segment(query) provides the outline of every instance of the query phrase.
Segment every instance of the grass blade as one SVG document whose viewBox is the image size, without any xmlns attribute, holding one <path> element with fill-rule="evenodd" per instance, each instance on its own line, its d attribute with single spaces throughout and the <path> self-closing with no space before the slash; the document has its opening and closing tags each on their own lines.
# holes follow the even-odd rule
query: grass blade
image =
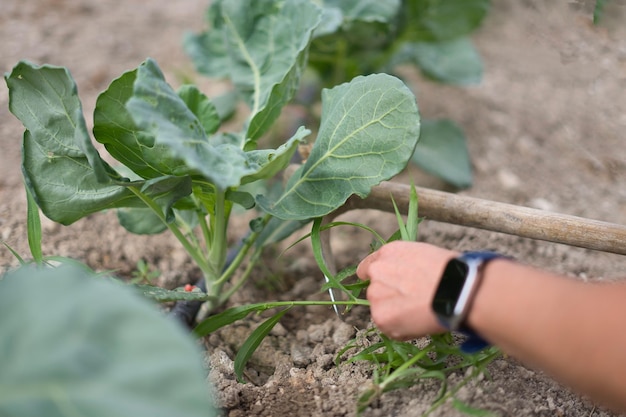
<svg viewBox="0 0 626 417">
<path fill-rule="evenodd" d="M 410 241 L 409 235 L 407 229 L 407 228 L 403 220 L 396 203 L 392 195 L 391 198 L 395 213 L 397 221 L 399 227 L 399 231 L 401 236 L 401 240 L 406 241 Z"/>
<path fill-rule="evenodd" d="M 418 197 L 414 183 L 412 183 L 410 193 L 409 204 L 407 217 L 406 228 L 407 236 L 409 241 L 417 241 L 418 233 L 418 225 L 420 221 L 418 214 Z"/>
<path fill-rule="evenodd" d="M 263 340 L 283 316 L 291 307 L 287 307 L 268 319 L 255 329 L 246 340 L 239 350 L 235 358 L 234 365 L 235 373 L 238 381 L 244 383 L 242 376 L 246 364 L 252 355 Z"/>
<path fill-rule="evenodd" d="M 0 241 L 12 254 L 18 261 L 22 266 L 26 264 L 26 263 L 22 257 L 9 245 L 4 241 Z"/>
<path fill-rule="evenodd" d="M 226 310 L 218 314 L 209 317 L 202 321 L 194 328 L 193 333 L 198 337 L 203 337 L 219 329 L 236 321 L 244 318 L 252 312 L 259 312 L 275 307 L 267 303 L 257 303 L 248 305 L 233 307 Z"/>
<path fill-rule="evenodd" d="M 40 266 L 43 262 L 43 255 L 41 241 L 42 243 L 42 234 L 41 223 L 39 215 L 39 209 L 31 192 L 29 187 L 25 187 L 27 196 L 27 231 L 28 241 L 31 253 L 35 262 Z"/>
<path fill-rule="evenodd" d="M 469 416 L 485 417 L 494 415 L 493 413 L 487 410 L 473 407 L 462 401 L 453 397 L 452 402 L 453 407 L 459 411 Z"/>
</svg>

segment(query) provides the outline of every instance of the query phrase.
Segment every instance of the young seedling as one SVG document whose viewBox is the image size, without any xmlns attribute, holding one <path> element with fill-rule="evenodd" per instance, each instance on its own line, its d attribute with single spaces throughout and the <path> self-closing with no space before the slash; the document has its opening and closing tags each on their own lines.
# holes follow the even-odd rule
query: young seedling
<svg viewBox="0 0 626 417">
<path fill-rule="evenodd" d="M 145 283 L 149 284 L 160 275 L 160 272 L 156 270 L 151 270 L 145 260 L 141 259 L 136 263 L 136 269 L 132 272 L 131 279 L 128 283 L 135 284 Z"/>
</svg>

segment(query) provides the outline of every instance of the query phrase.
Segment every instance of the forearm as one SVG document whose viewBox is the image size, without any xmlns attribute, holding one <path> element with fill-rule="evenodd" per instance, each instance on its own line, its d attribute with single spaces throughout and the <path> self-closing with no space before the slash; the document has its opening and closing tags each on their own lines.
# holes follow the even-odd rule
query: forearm
<svg viewBox="0 0 626 417">
<path fill-rule="evenodd" d="M 574 280 L 540 271 L 505 260 L 497 260 L 488 264 L 468 318 L 470 326 L 492 343 L 501 347 L 503 351 L 530 365 L 544 370 L 562 382 L 611 406 L 626 410 L 626 337 L 623 331 L 626 320 L 626 284 L 586 284 Z"/>
</svg>

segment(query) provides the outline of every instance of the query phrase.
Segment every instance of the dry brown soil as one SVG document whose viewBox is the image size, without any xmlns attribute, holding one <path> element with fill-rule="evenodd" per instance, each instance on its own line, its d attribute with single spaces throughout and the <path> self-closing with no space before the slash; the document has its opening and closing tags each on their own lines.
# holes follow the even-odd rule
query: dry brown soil
<svg viewBox="0 0 626 417">
<path fill-rule="evenodd" d="M 469 88 L 440 87 L 409 73 L 406 79 L 417 95 L 423 117 L 449 117 L 461 124 L 467 133 L 475 175 L 475 185 L 462 194 L 612 222 L 626 225 L 626 40 L 626 5 L 617 0 L 600 28 L 590 25 L 590 1 L 501 0 L 494 3 L 493 11 L 475 38 L 486 67 L 482 84 Z M 67 66 L 75 76 L 87 115 L 92 112 L 97 95 L 113 79 L 149 56 L 156 58 L 174 85 L 189 77 L 212 93 L 218 88 L 196 75 L 180 47 L 182 33 L 203 28 L 204 0 L 134 2 L 118 0 L 3 0 L 0 15 L 0 70 L 8 72 L 19 59 Z M 251 319 L 206 338 L 217 402 L 228 416 L 353 416 L 356 395 L 367 385 L 371 375 L 367 365 L 348 365 L 338 370 L 332 363 L 333 354 L 369 322 L 367 310 L 356 310 L 341 322 L 326 307 L 295 309 L 286 316 L 254 357 L 246 374 L 250 382 L 242 386 L 234 381 L 232 359 L 238 345 L 258 319 Z M 197 273 L 176 241 L 166 236 L 146 237 L 130 236 L 119 227 L 112 212 L 90 216 L 67 228 L 44 220 L 44 253 L 75 257 L 99 270 L 114 270 L 127 277 L 141 258 L 162 273 L 158 282 L 172 287 L 188 281 Z M 462 389 L 457 397 L 501 416 L 610 416 L 615 415 L 553 381 L 550 377 L 508 358 L 503 358 L 490 365 L 490 376 Z M 582 279 L 614 279 L 624 276 L 625 257 L 427 221 L 422 223 L 420 239 L 459 250 L 488 248 L 501 251 L 527 263 Z M 8 93 L 3 82 L 0 91 L 0 238 L 21 253 L 27 255 L 25 201 L 20 172 L 21 125 L 8 111 Z M 254 281 L 233 299 L 233 303 L 278 299 L 324 298 L 317 294 L 322 278 L 304 243 L 276 260 L 276 252 L 268 254 Z M 419 416 L 428 408 L 440 385 L 430 382 L 384 395 L 364 416 Z M 354 264 L 368 253 L 368 236 L 348 229 L 333 233 L 334 250 L 341 265 Z M 393 217 L 375 212 L 358 212 L 347 216 L 389 232 L 393 227 Z M 3 270 L 17 264 L 8 251 L 0 248 L 0 264 Z M 461 415 L 448 404 L 431 414 L 438 416 Z M 436 181 L 412 171 L 420 185 L 439 186 Z M 244 231 L 245 220 L 234 219 L 233 240 Z M 597 344 L 610 343 L 611 334 Z M 463 375 L 453 375 L 452 383 Z"/>
</svg>

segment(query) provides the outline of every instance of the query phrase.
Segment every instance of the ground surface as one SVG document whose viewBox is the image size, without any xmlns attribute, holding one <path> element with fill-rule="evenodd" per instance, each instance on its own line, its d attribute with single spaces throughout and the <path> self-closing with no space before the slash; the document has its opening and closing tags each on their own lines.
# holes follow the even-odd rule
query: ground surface
<svg viewBox="0 0 626 417">
<path fill-rule="evenodd" d="M 463 194 L 618 223 L 626 224 L 626 25 L 618 23 L 626 16 L 625 6 L 616 3 L 601 29 L 590 25 L 590 6 L 583 1 L 557 2 L 499 0 L 475 39 L 487 65 L 482 85 L 465 89 L 435 86 L 412 75 L 409 84 L 415 91 L 424 117 L 449 117 L 461 124 L 467 133 L 475 171 L 475 186 Z M 117 0 L 4 0 L 0 17 L 0 70 L 6 72 L 20 59 L 67 66 L 76 78 L 87 115 L 91 114 L 97 95 L 111 80 L 149 56 L 156 58 L 174 85 L 184 76 L 196 78 L 179 45 L 183 31 L 201 29 L 205 0 L 133 2 Z M 343 323 L 324 307 L 297 310 L 285 317 L 254 359 L 247 375 L 252 382 L 242 386 L 234 381 L 231 359 L 234 351 L 255 321 L 245 322 L 207 338 L 219 405 L 231 416 L 333 416 L 354 415 L 354 398 L 371 377 L 366 366 L 350 365 L 338 370 L 331 362 L 334 353 L 355 334 L 353 325 L 363 328 L 369 323 L 367 311 L 357 310 Z M 170 237 L 129 237 L 118 225 L 112 213 L 91 216 L 67 228 L 44 221 L 45 253 L 75 257 L 98 269 L 115 270 L 127 276 L 141 257 L 161 273 L 160 282 L 171 287 L 189 280 L 194 271 L 184 253 Z M 576 395 L 544 375 L 509 359 L 500 359 L 490 366 L 491 378 L 465 388 L 458 395 L 473 406 L 485 408 L 500 416 L 612 416 L 609 412 Z M 575 277 L 613 279 L 626 275 L 624 257 L 427 221 L 422 224 L 421 239 L 459 250 L 486 248 L 499 250 L 527 263 Z M 2 82 L 0 89 L 0 238 L 27 255 L 24 196 L 19 165 L 22 127 L 8 112 L 8 91 Z M 316 297 L 321 278 L 305 246 L 300 245 L 276 261 L 270 253 L 254 284 L 243 290 L 233 302 Z M 366 412 L 366 416 L 419 416 L 426 410 L 440 386 L 430 383 L 386 395 Z M 368 237 L 344 230 L 334 234 L 334 249 L 341 264 L 355 263 L 368 252 Z M 359 212 L 349 216 L 387 231 L 393 228 L 393 217 L 375 212 Z M 0 264 L 4 270 L 15 263 L 8 251 L 0 248 Z M 451 416 L 459 414 L 447 405 L 432 415 Z M 420 177 L 418 184 L 432 186 L 430 179 Z M 237 233 L 245 222 L 235 221 Z"/>
</svg>

